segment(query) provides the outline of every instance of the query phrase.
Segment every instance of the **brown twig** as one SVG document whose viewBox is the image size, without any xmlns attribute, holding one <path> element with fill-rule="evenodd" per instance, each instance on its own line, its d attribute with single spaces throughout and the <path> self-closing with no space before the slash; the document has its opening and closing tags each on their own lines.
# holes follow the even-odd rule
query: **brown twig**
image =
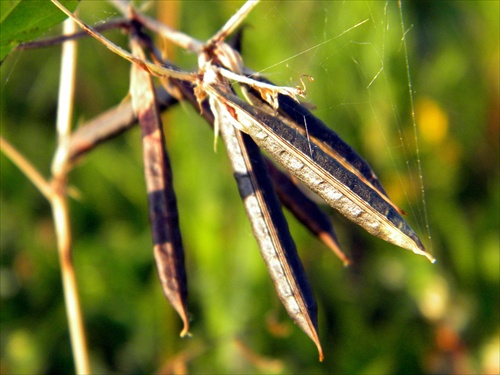
<svg viewBox="0 0 500 375">
<path fill-rule="evenodd" d="M 81 126 L 73 132 L 68 145 L 68 161 L 74 164 L 81 158 L 100 144 L 121 134 L 133 126 L 137 123 L 137 119 L 132 109 L 130 101 L 120 104 L 108 110 Z M 162 88 L 158 88 L 155 95 L 160 109 L 162 111 L 177 103 L 177 99 L 172 96 Z"/>
<path fill-rule="evenodd" d="M 71 34 L 65 35 L 65 34 L 54 37 L 19 44 L 16 48 L 16 50 L 24 50 L 44 48 L 59 45 L 67 41 L 80 39 L 89 35 L 84 31 L 78 31 Z M 125 27 L 129 27 L 130 21 L 124 18 L 120 18 L 122 19 L 111 20 L 101 24 L 93 26 L 94 30 L 101 32 L 112 29 Z"/>
</svg>

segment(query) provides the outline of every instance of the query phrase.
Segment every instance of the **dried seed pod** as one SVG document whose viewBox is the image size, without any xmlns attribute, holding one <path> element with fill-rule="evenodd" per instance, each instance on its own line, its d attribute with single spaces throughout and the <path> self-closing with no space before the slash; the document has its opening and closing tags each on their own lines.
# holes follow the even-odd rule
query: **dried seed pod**
<svg viewBox="0 0 500 375">
<path fill-rule="evenodd" d="M 183 320 L 184 326 L 181 332 L 181 336 L 187 335 L 189 330 L 189 321 L 186 307 L 187 291 L 187 282 L 184 264 L 184 254 L 179 224 L 179 220 L 171 168 L 164 140 L 164 136 L 151 76 L 138 65 L 132 63 L 131 72 L 131 89 L 132 105 L 141 126 L 143 149 L 143 159 L 148 196 L 149 214 L 154 246 L 154 254 L 157 268 L 164 294 Z M 131 44 L 133 54 L 139 58 L 144 59 L 143 53 L 138 41 L 132 35 Z"/>
<path fill-rule="evenodd" d="M 276 289 L 278 295 L 290 316 L 305 333 L 311 338 L 318 348 L 320 361 L 323 361 L 323 353 L 317 331 L 317 311 L 316 302 L 289 231 L 287 223 L 269 177 L 258 147 L 249 136 L 238 131 L 231 123 L 231 116 L 224 107 L 217 106 L 211 110 L 218 113 L 215 117 L 218 121 L 241 196 L 256 239 L 259 245 L 260 250 Z"/>
<path fill-rule="evenodd" d="M 420 240 L 393 205 L 388 203 L 385 196 L 349 169 L 345 167 L 343 161 L 337 159 L 323 149 L 314 139 L 310 139 L 295 128 L 289 126 L 275 117 L 245 102 L 239 98 L 214 85 L 209 85 L 206 90 L 226 107 L 233 117 L 233 125 L 251 136 L 259 146 L 268 152 L 272 158 L 324 199 L 329 204 L 349 219 L 362 227 L 371 234 L 415 253 L 426 257 L 433 262 L 434 258 L 426 252 L 424 247 Z"/>
<path fill-rule="evenodd" d="M 394 204 L 390 199 L 375 173 L 367 162 L 350 146 L 341 139 L 338 134 L 331 129 L 319 119 L 310 112 L 306 107 L 287 95 L 278 94 L 277 98 L 278 104 L 278 111 L 265 105 L 265 101 L 261 99 L 259 93 L 255 91 L 251 86 L 244 85 L 242 90 L 246 98 L 254 105 L 278 118 L 289 126 L 304 134 L 309 140 L 313 139 L 318 147 L 322 148 L 324 152 L 329 154 L 345 167 L 360 178 L 365 184 L 369 184 L 374 189 L 378 191 L 385 200 L 397 210 L 400 214 L 405 215 L 406 213 Z M 267 84 L 273 83 L 258 75 L 252 74 L 252 78 Z"/>
<path fill-rule="evenodd" d="M 315 202 L 306 195 L 288 175 L 280 170 L 268 159 L 264 159 L 270 176 L 278 196 L 282 204 L 307 228 L 334 252 L 342 261 L 347 267 L 351 262 L 342 250 L 338 241 L 329 217 L 321 210 Z"/>
<path fill-rule="evenodd" d="M 263 157 L 273 184 L 281 203 L 285 205 L 296 218 L 324 243 L 343 261 L 344 265 L 350 264 L 350 261 L 341 249 L 330 221 L 329 217 L 320 209 L 316 203 L 309 198 L 301 191 L 286 173 L 279 171 L 267 157 Z M 196 108 L 199 106 L 192 87 L 178 80 L 171 80 L 172 85 L 176 86 L 178 90 L 187 101 Z M 202 105 L 202 114 L 209 124 L 213 126 L 214 117 L 208 103 L 204 102 Z M 176 69 L 172 65 L 171 68 Z"/>
</svg>

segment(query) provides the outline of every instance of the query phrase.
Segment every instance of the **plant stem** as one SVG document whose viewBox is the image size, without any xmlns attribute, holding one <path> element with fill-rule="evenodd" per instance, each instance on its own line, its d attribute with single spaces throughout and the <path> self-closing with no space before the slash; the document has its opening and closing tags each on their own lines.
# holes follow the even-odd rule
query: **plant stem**
<svg viewBox="0 0 500 375">
<path fill-rule="evenodd" d="M 73 104 L 76 61 L 76 41 L 68 41 L 63 43 L 58 105 L 57 122 L 56 126 L 58 143 L 52 165 L 53 181 L 52 185 L 53 193 L 50 200 L 52 208 L 58 249 L 65 300 L 66 310 L 68 321 L 74 361 L 77 374 L 89 374 L 90 370 L 85 333 L 77 287 L 77 283 L 71 256 L 71 231 L 67 198 L 67 174 L 69 170 L 67 156 L 68 145 L 71 134 L 71 123 Z M 64 22 L 64 34 L 74 34 L 76 27 L 76 23 L 69 19 Z"/>
</svg>

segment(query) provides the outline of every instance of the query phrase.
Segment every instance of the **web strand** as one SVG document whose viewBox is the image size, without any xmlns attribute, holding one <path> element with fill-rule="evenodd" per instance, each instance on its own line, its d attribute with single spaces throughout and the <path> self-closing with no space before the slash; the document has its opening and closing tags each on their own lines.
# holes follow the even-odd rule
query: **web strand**
<svg viewBox="0 0 500 375">
<path fill-rule="evenodd" d="M 416 152 L 416 159 L 419 178 L 421 196 L 422 198 L 422 210 L 424 217 L 426 234 L 429 242 L 428 246 L 431 253 L 432 251 L 432 240 L 426 201 L 425 188 L 422 164 L 418 139 L 418 131 L 416 122 L 414 100 L 413 89 L 409 63 L 406 39 L 406 36 L 409 30 L 405 29 L 402 5 L 401 1 L 399 0 L 398 5 L 400 19 L 403 36 L 402 41 L 404 53 L 408 87 L 408 93 L 410 102 L 412 126 L 413 126 L 413 134 L 415 142 Z"/>
</svg>

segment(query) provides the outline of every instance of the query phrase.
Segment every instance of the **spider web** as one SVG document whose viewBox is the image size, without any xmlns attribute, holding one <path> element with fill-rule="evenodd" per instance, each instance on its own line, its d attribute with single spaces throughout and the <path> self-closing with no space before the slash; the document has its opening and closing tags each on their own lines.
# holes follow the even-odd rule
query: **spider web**
<svg viewBox="0 0 500 375">
<path fill-rule="evenodd" d="M 314 78 L 314 83 L 307 82 L 307 101 L 315 105 L 314 113 L 352 145 L 373 167 L 393 200 L 408 212 L 408 217 L 422 237 L 427 236 L 427 245 L 431 251 L 431 237 L 425 198 L 425 189 L 414 108 L 414 91 L 411 75 L 413 68 L 410 56 L 415 37 L 415 31 L 407 20 L 409 11 L 404 4 L 393 2 L 265 2 L 258 5 L 248 20 L 249 28 L 246 32 L 243 56 L 246 65 L 281 85 L 299 86 L 301 76 L 308 75 Z"/>
</svg>

